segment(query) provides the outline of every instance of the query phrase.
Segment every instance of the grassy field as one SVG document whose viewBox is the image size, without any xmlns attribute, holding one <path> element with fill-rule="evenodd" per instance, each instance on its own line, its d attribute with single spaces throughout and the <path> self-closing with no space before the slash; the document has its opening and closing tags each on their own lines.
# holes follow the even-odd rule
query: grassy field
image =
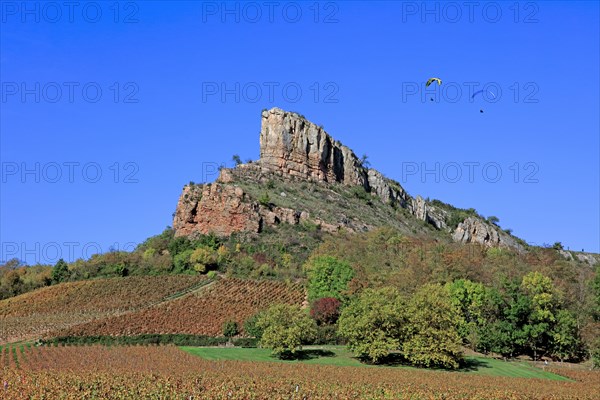
<svg viewBox="0 0 600 400">
<path fill-rule="evenodd" d="M 183 346 L 182 350 L 207 360 L 234 360 L 312 364 L 342 366 L 359 366 L 377 368 L 396 368 L 417 369 L 403 365 L 374 366 L 361 363 L 344 346 L 306 346 L 299 360 L 280 360 L 272 356 L 270 350 L 266 349 L 252 348 L 193 347 Z M 466 366 L 457 373 L 464 373 L 488 376 L 530 378 L 558 380 L 568 381 L 569 379 L 531 366 L 524 362 L 514 361 L 507 362 L 491 358 L 467 356 L 466 361 Z"/>
</svg>

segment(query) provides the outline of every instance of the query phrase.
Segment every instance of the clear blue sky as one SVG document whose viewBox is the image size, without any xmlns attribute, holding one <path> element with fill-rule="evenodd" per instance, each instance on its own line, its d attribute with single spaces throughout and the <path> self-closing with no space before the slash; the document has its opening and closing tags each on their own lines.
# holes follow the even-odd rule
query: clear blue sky
<svg viewBox="0 0 600 400">
<path fill-rule="evenodd" d="M 1 142 L 2 178 L 0 228 L 3 260 L 17 255 L 29 262 L 54 262 L 58 254 L 68 260 L 113 248 L 128 248 L 170 225 L 180 191 L 186 182 L 213 180 L 210 169 L 238 154 L 244 159 L 258 157 L 261 109 L 275 106 L 304 114 L 360 155 L 367 153 L 372 166 L 401 183 L 410 194 L 439 199 L 459 207 L 473 207 L 485 216 L 496 215 L 502 225 L 532 244 L 560 242 L 574 250 L 600 251 L 599 2 L 481 2 L 471 11 L 462 3 L 390 2 L 282 2 L 270 9 L 267 2 L 233 3 L 140 1 L 136 2 L 81 2 L 71 9 L 62 2 L 16 2 L 1 2 Z M 423 96 L 423 82 L 430 77 L 442 78 L 442 86 Z M 489 90 L 471 100 L 470 87 Z"/>
</svg>

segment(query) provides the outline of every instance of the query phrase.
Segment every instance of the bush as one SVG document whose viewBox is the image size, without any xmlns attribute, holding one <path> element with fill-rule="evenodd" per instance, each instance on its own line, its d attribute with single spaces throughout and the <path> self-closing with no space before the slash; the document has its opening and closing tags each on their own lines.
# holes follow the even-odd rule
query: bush
<svg viewBox="0 0 600 400">
<path fill-rule="evenodd" d="M 261 312 L 259 312 L 247 319 L 244 323 L 244 331 L 246 335 L 259 339 L 261 338 L 263 333 L 263 329 L 256 325 L 258 320 L 261 316 Z"/>
<path fill-rule="evenodd" d="M 218 276 L 217 275 L 216 271 L 210 271 L 207 273 L 207 277 L 210 279 L 214 279 Z"/>
<path fill-rule="evenodd" d="M 260 204 L 266 207 L 270 207 L 270 198 L 267 192 L 265 192 L 258 200 Z"/>
<path fill-rule="evenodd" d="M 318 345 L 336 345 L 345 344 L 342 338 L 337 334 L 337 325 L 321 325 L 317 326 L 316 335 L 313 344 Z"/>
<path fill-rule="evenodd" d="M 310 312 L 311 316 L 319 325 L 328 324 L 335 324 L 339 316 L 340 304 L 341 304 L 339 300 L 335 298 L 331 297 L 317 299 L 313 304 Z"/>
<path fill-rule="evenodd" d="M 239 330 L 237 322 L 233 321 L 226 321 L 223 325 L 222 332 L 224 337 L 231 338 L 235 336 L 239 333 Z"/>
</svg>

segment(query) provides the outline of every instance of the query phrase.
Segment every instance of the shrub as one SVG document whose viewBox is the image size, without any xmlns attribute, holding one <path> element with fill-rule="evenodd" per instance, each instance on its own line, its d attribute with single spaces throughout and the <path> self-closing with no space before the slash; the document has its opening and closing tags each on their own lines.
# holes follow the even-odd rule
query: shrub
<svg viewBox="0 0 600 400">
<path fill-rule="evenodd" d="M 260 204 L 266 207 L 269 207 L 270 205 L 270 198 L 267 192 L 265 192 L 258 200 Z"/>
<path fill-rule="evenodd" d="M 226 338 L 231 338 L 235 336 L 239 333 L 238 325 L 237 322 L 233 321 L 227 321 L 223 324 L 223 328 L 222 330 L 223 336 L 228 337 Z"/>
<path fill-rule="evenodd" d="M 317 299 L 313 304 L 310 312 L 311 316 L 319 325 L 328 324 L 335 324 L 339 316 L 340 302 L 338 299 L 331 297 Z"/>
<path fill-rule="evenodd" d="M 256 324 L 258 320 L 261 316 L 261 312 L 259 312 L 247 319 L 244 323 L 244 330 L 246 334 L 246 335 L 259 339 L 261 338 L 263 333 L 263 329 L 258 326 Z"/>
<path fill-rule="evenodd" d="M 207 277 L 210 279 L 214 279 L 218 276 L 217 275 L 216 271 L 210 271 L 207 273 Z"/>
</svg>

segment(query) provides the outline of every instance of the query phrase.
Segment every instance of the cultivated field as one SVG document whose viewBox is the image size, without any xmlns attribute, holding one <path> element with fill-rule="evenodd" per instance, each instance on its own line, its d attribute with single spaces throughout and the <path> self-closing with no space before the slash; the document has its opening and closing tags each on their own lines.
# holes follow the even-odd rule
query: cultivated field
<svg viewBox="0 0 600 400">
<path fill-rule="evenodd" d="M 0 343 L 16 341 L 42 336 L 48 332 L 97 319 L 129 312 L 161 302 L 208 281 L 204 276 L 171 275 L 173 276 L 153 276 L 101 279 L 65 283 L 40 289 L 15 297 L 0 301 Z"/>
<path fill-rule="evenodd" d="M 221 336 L 223 323 L 233 319 L 242 327 L 245 320 L 257 312 L 267 308 L 275 303 L 302 304 L 305 299 L 304 287 L 299 284 L 287 284 L 283 282 L 264 280 L 259 281 L 232 279 L 221 279 L 199 291 L 156 306 L 142 309 L 138 311 L 91 322 L 66 329 L 54 334 L 58 336 L 128 335 L 149 334 L 185 334 Z"/>
<path fill-rule="evenodd" d="M 380 367 L 373 368 L 242 361 L 208 361 L 184 352 L 175 347 L 137 347 L 37 347 L 20 346 L 4 349 L 0 362 L 0 397 L 10 399 L 128 399 L 152 398 L 179 399 L 437 399 L 596 399 L 600 389 L 600 375 L 594 372 L 574 371 L 566 373 L 573 381 L 482 376 L 457 372 L 446 372 Z"/>
</svg>

